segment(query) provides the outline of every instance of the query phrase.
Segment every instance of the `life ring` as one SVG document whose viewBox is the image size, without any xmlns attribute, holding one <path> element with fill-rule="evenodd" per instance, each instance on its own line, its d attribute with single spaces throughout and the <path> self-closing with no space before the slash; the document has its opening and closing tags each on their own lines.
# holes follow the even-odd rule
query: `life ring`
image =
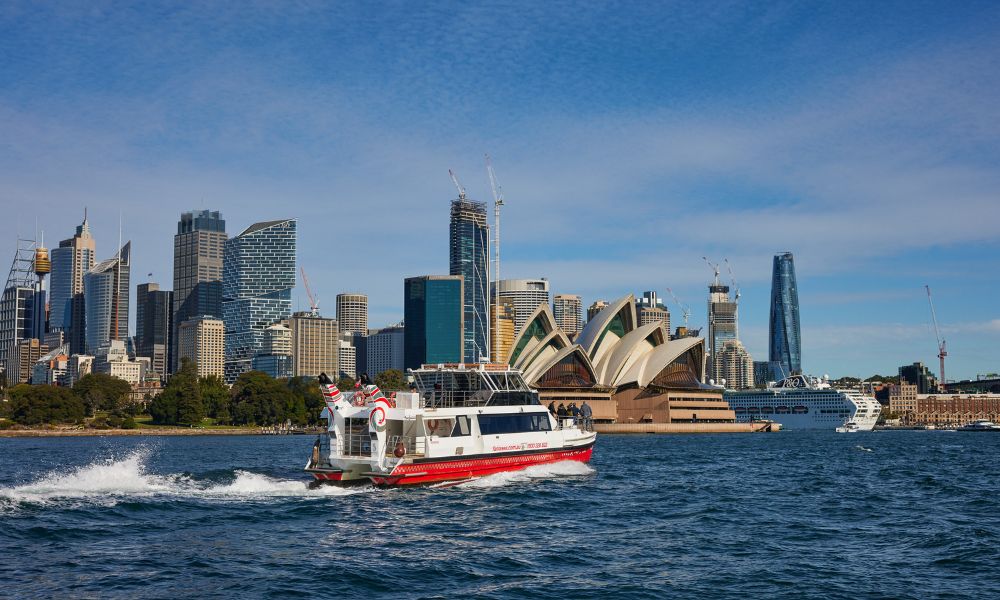
<svg viewBox="0 0 1000 600">
<path fill-rule="evenodd" d="M 428 430 L 436 430 L 439 423 L 437 420 L 431 419 L 424 422 Z"/>
</svg>

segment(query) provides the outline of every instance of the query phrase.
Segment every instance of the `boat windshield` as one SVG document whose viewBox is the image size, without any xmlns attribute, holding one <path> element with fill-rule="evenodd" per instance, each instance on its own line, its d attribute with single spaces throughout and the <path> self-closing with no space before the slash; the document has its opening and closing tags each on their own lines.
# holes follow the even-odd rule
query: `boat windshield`
<svg viewBox="0 0 1000 600">
<path fill-rule="evenodd" d="M 525 382 L 520 372 L 512 369 L 500 370 L 491 370 L 471 368 L 424 368 L 410 371 L 414 377 L 415 384 L 423 399 L 425 407 L 483 406 L 504 406 L 535 405 L 539 404 L 538 396 Z"/>
</svg>

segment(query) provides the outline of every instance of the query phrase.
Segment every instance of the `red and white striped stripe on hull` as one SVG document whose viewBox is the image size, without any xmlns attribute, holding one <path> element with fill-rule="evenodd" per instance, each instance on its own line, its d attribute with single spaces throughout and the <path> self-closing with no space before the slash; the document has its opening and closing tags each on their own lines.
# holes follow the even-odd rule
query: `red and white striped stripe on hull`
<svg viewBox="0 0 1000 600">
<path fill-rule="evenodd" d="M 343 471 L 324 471 L 309 469 L 305 469 L 310 472 L 317 481 L 330 481 L 337 482 L 342 481 Z"/>
<path fill-rule="evenodd" d="M 531 466 L 569 460 L 583 462 L 588 462 L 592 455 L 593 443 L 583 446 L 563 449 L 554 451 L 550 450 L 475 458 L 452 457 L 446 460 L 436 459 L 418 459 L 414 462 L 399 465 L 391 474 L 383 476 L 372 473 L 368 474 L 374 484 L 381 486 L 396 486 L 424 484 L 471 479 L 502 472 L 521 470 Z"/>
</svg>

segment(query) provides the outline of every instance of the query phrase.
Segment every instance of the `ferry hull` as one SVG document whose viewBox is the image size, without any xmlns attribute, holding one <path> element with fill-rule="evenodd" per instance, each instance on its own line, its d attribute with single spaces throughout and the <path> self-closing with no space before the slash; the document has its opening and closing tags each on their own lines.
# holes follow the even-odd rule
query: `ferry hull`
<svg viewBox="0 0 1000 600">
<path fill-rule="evenodd" d="M 368 474 L 375 485 L 385 487 L 420 485 L 473 479 L 501 472 L 518 471 L 532 466 L 570 460 L 588 463 L 592 455 L 593 443 L 586 446 L 508 455 L 495 455 L 479 458 L 470 457 L 466 458 L 457 457 L 446 460 L 432 459 L 399 465 L 390 475 Z"/>
</svg>

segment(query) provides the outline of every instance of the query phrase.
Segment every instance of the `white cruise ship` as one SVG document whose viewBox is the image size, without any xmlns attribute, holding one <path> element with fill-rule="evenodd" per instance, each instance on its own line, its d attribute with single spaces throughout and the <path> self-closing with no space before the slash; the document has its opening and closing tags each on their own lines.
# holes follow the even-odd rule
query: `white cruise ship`
<svg viewBox="0 0 1000 600">
<path fill-rule="evenodd" d="M 835 429 L 851 422 L 855 423 L 860 431 L 869 431 L 873 429 L 881 412 L 881 406 L 875 398 L 855 390 L 841 390 L 831 387 L 827 380 L 799 375 L 795 375 L 761 390 L 726 390 L 723 397 L 734 411 L 737 422 L 772 420 L 781 424 L 783 429 L 795 430 L 806 429 Z"/>
</svg>

